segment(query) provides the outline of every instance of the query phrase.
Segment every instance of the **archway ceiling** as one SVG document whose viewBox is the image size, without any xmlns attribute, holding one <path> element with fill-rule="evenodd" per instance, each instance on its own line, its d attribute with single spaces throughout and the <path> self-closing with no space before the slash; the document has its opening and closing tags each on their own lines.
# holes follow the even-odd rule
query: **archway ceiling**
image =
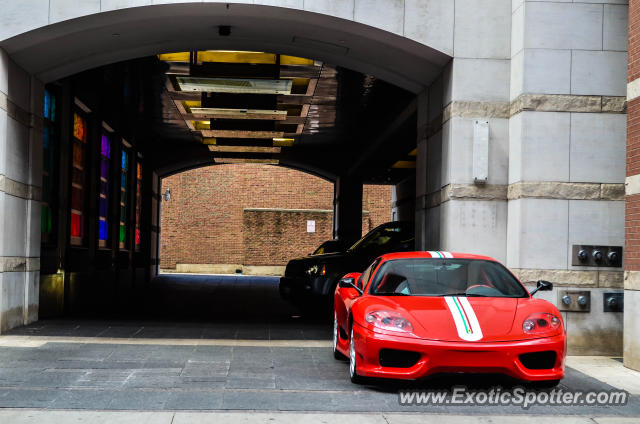
<svg viewBox="0 0 640 424">
<path fill-rule="evenodd" d="M 46 82 L 98 66 L 128 59 L 170 52 L 195 52 L 213 49 L 263 51 L 315 58 L 310 64 L 288 64 L 283 59 L 270 79 L 293 80 L 294 93 L 274 95 L 274 110 L 288 111 L 283 122 L 265 124 L 265 119 L 233 120 L 218 116 L 197 115 L 197 107 L 219 106 L 221 102 L 233 107 L 250 109 L 250 102 L 243 106 L 241 101 L 225 101 L 242 95 L 213 93 L 209 99 L 198 92 L 186 95 L 177 77 L 236 78 L 251 76 L 239 67 L 225 74 L 220 66 L 191 61 L 187 63 L 171 60 L 150 77 L 157 79 L 155 115 L 150 129 L 154 136 L 154 162 L 159 173 L 165 175 L 197 166 L 263 157 L 276 158 L 281 164 L 331 178 L 347 174 L 357 175 L 370 182 L 395 182 L 412 172 L 416 134 L 414 94 L 429 85 L 450 58 L 445 54 L 397 35 L 361 24 L 315 13 L 263 6 L 211 4 L 182 4 L 134 8 L 86 16 L 41 28 L 0 42 L 0 46 L 21 66 Z M 247 136 L 249 131 L 271 131 L 268 144 Z M 229 26 L 232 32 L 226 36 L 219 33 L 219 25 Z"/>
<path fill-rule="evenodd" d="M 372 75 L 415 93 L 428 86 L 450 59 L 448 55 L 423 44 L 371 26 L 326 15 L 293 9 L 258 5 L 214 3 L 183 3 L 136 7 L 93 14 L 49 25 L 0 41 L 0 46 L 24 69 L 46 82 L 111 63 L 168 52 L 215 49 L 263 51 L 307 57 Z M 220 25 L 231 26 L 230 36 L 220 36 L 217 29 Z"/>
<path fill-rule="evenodd" d="M 411 174 L 416 164 L 410 153 L 415 147 L 415 106 L 413 94 L 371 76 L 314 60 L 259 52 L 194 51 L 159 55 L 160 64 L 164 64 L 164 84 L 158 84 L 156 96 L 161 99 L 162 110 L 156 112 L 155 132 L 158 139 L 172 137 L 163 144 L 176 152 L 158 157 L 157 163 L 161 173 L 172 173 L 203 164 L 249 162 L 272 163 L 305 170 L 332 180 L 339 175 L 356 175 L 370 182 L 396 182 Z M 184 160 L 175 160 L 180 155 L 186 156 Z"/>
</svg>

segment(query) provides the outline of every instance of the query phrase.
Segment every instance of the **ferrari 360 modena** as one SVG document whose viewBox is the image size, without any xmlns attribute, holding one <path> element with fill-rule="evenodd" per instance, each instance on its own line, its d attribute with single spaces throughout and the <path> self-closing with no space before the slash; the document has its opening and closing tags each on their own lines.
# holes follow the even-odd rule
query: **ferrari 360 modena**
<svg viewBox="0 0 640 424">
<path fill-rule="evenodd" d="M 537 290 L 552 290 L 551 282 L 539 281 L 537 288 L 530 293 L 508 269 L 490 257 L 448 252 L 433 251 L 393 253 L 380 256 L 362 273 L 346 274 L 336 288 L 334 295 L 335 306 L 333 347 L 336 358 L 346 356 L 349 360 L 349 373 L 352 381 L 357 384 L 369 377 L 400 379 L 419 379 L 438 373 L 500 373 L 541 386 L 555 386 L 564 376 L 564 363 L 566 352 L 566 332 L 561 315 L 554 305 L 544 300 L 531 298 Z"/>
</svg>

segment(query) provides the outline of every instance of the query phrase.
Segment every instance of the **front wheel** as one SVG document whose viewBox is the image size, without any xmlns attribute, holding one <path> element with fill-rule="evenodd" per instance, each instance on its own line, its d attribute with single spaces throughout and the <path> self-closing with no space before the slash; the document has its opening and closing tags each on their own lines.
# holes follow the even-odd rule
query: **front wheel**
<svg viewBox="0 0 640 424">
<path fill-rule="evenodd" d="M 350 379 L 352 383 L 356 384 L 360 384 L 364 383 L 365 379 L 361 376 L 357 374 L 357 357 L 355 349 L 354 334 L 353 329 L 351 329 L 350 338 L 349 363 L 349 369 Z"/>
<path fill-rule="evenodd" d="M 338 352 L 337 346 L 339 338 L 339 328 L 337 320 L 337 315 L 334 311 L 333 337 L 333 355 L 335 359 L 345 359 L 345 357 L 339 350 Z"/>
</svg>

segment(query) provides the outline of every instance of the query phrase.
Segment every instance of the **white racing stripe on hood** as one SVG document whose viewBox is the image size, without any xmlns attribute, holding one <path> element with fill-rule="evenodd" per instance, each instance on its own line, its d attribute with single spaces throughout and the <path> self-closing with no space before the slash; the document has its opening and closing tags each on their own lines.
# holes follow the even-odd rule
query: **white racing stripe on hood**
<svg viewBox="0 0 640 424">
<path fill-rule="evenodd" d="M 459 336 L 462 340 L 469 341 L 477 341 L 482 339 L 483 335 L 478 321 L 474 311 L 466 297 L 462 297 L 446 296 L 445 300 L 453 318 Z"/>
</svg>

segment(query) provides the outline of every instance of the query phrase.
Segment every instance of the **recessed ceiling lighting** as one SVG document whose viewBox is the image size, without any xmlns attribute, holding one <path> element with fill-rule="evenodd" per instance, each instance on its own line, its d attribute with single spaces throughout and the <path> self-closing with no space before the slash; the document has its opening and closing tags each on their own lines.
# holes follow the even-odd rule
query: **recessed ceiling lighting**
<svg viewBox="0 0 640 424">
<path fill-rule="evenodd" d="M 293 138 L 289 138 L 275 137 L 277 138 L 273 138 L 273 145 L 275 146 L 286 147 L 290 147 L 294 145 L 295 139 Z"/>
<path fill-rule="evenodd" d="M 274 154 L 280 153 L 281 149 L 280 147 L 274 147 L 252 146 L 238 146 L 228 145 L 224 146 L 215 144 L 213 145 L 208 145 L 208 149 L 212 152 L 225 153 L 276 153 Z"/>
<path fill-rule="evenodd" d="M 219 78 L 189 77 L 185 76 L 177 76 L 176 79 L 181 90 L 182 91 L 210 92 L 223 93 L 269 94 L 282 94 L 287 95 L 291 93 L 292 81 L 287 79 L 277 80 L 245 79 Z"/>
<path fill-rule="evenodd" d="M 279 164 L 279 159 L 259 159 L 251 158 L 253 159 L 247 158 L 216 158 L 215 161 L 216 163 L 229 164 L 242 164 L 246 163 L 255 164 Z"/>
<path fill-rule="evenodd" d="M 250 119 L 264 119 L 285 120 L 287 116 L 287 111 L 273 110 L 251 109 L 214 108 L 198 107 L 189 107 L 189 111 L 194 115 L 206 115 L 209 117 L 217 118 L 218 116 Z"/>
</svg>

